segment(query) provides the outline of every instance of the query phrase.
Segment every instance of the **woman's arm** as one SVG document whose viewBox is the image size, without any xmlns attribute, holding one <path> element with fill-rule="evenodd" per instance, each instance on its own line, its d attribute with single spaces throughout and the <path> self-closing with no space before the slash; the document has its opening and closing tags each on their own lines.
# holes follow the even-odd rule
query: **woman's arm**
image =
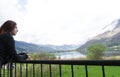
<svg viewBox="0 0 120 77">
<path fill-rule="evenodd" d="M 27 59 L 28 56 L 26 54 L 22 55 L 22 56 L 17 54 L 15 47 L 15 43 L 14 39 L 10 33 L 7 33 L 4 37 L 4 44 L 6 55 L 8 54 L 9 58 L 13 60 L 23 60 Z"/>
</svg>

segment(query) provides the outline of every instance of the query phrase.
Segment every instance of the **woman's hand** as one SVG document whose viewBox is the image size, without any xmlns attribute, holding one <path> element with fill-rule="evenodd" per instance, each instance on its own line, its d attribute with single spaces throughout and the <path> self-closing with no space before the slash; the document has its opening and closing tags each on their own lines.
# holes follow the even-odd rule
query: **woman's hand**
<svg viewBox="0 0 120 77">
<path fill-rule="evenodd" d="M 20 55 L 23 57 L 25 58 L 23 59 L 27 59 L 28 57 L 27 53 L 23 52 L 22 52 L 17 55 L 21 56 Z"/>
<path fill-rule="evenodd" d="M 28 55 L 27 54 L 26 52 L 22 52 L 18 54 L 21 55 L 26 55 L 24 54 Z"/>
</svg>

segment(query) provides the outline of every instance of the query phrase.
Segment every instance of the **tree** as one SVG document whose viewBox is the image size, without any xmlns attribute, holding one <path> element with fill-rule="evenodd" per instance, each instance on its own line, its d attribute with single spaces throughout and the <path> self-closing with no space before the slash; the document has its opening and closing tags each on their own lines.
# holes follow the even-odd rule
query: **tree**
<svg viewBox="0 0 120 77">
<path fill-rule="evenodd" d="M 106 49 L 106 46 L 102 44 L 94 44 L 88 47 L 88 52 L 89 50 L 87 57 L 90 59 L 101 59 L 102 55 L 103 56 Z"/>
</svg>

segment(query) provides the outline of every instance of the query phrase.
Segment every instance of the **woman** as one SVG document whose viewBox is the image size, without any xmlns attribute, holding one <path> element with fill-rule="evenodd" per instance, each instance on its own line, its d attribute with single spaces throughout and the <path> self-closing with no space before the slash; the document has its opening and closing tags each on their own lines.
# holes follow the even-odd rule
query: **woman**
<svg viewBox="0 0 120 77">
<path fill-rule="evenodd" d="M 18 30 L 16 25 L 17 25 L 14 21 L 10 20 L 9 20 L 4 23 L 3 24 L 0 28 L 0 67 L 1 69 L 2 65 L 7 63 L 11 60 L 17 61 L 20 60 L 25 60 L 29 57 L 28 56 L 26 53 L 22 53 L 18 54 L 17 53 L 15 49 L 15 42 L 13 36 L 17 34 Z"/>
</svg>

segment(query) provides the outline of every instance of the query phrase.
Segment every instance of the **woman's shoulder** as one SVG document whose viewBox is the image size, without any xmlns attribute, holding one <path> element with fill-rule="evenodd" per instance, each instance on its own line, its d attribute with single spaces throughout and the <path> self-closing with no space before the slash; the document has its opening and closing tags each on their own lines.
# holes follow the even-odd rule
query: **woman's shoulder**
<svg viewBox="0 0 120 77">
<path fill-rule="evenodd" d="M 3 33 L 5 34 L 1 34 L 0 37 L 1 38 L 12 38 L 11 34 L 9 33 Z"/>
<path fill-rule="evenodd" d="M 1 34 L 0 35 L 1 36 L 11 36 L 11 35 L 8 31 L 7 33 Z"/>
</svg>

